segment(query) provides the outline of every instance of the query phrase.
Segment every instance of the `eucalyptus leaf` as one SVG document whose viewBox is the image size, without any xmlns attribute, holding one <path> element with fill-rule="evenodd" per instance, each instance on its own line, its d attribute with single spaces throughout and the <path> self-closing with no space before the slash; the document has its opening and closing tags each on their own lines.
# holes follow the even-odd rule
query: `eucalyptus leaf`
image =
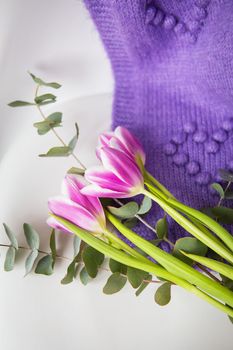
<svg viewBox="0 0 233 350">
<path fill-rule="evenodd" d="M 62 117 L 62 113 L 58 112 L 55 112 L 50 115 L 43 121 L 37 122 L 32 125 L 36 128 L 39 135 L 43 135 L 50 131 L 53 128 L 61 126 Z"/>
<path fill-rule="evenodd" d="M 32 250 L 28 256 L 25 262 L 25 276 L 30 273 L 32 269 L 36 259 L 38 255 L 38 250 Z"/>
<path fill-rule="evenodd" d="M 162 241 L 163 243 L 163 239 L 154 239 L 149 242 L 156 246 L 158 246 Z"/>
<path fill-rule="evenodd" d="M 51 252 L 52 264 L 52 268 L 54 267 L 56 260 L 56 243 L 55 230 L 53 229 L 51 234 L 50 237 L 50 246 Z"/>
<path fill-rule="evenodd" d="M 125 285 L 127 281 L 127 279 L 126 277 L 121 275 L 119 272 L 115 272 L 109 277 L 103 289 L 103 293 L 109 295 L 119 292 Z"/>
<path fill-rule="evenodd" d="M 229 171 L 224 169 L 220 169 L 219 172 L 219 174 L 223 180 L 229 182 L 233 182 L 233 173 Z"/>
<path fill-rule="evenodd" d="M 76 235 L 74 235 L 73 240 L 74 256 L 76 256 L 79 252 L 81 242 L 80 238 Z"/>
<path fill-rule="evenodd" d="M 32 106 L 36 104 L 34 103 L 23 101 L 17 100 L 15 101 L 14 101 L 8 104 L 8 106 L 13 107 L 17 107 Z"/>
<path fill-rule="evenodd" d="M 75 123 L 76 133 L 75 135 L 71 140 L 68 145 L 71 150 L 72 152 L 76 146 L 78 140 L 79 134 L 79 130 L 78 125 L 79 124 Z"/>
<path fill-rule="evenodd" d="M 29 246 L 32 250 L 37 250 L 39 249 L 39 245 L 40 241 L 39 236 L 35 229 L 30 225 L 26 223 L 24 223 L 23 228 L 24 228 L 24 232 L 27 242 Z"/>
<path fill-rule="evenodd" d="M 140 286 L 144 279 L 148 274 L 147 272 L 131 267 L 127 267 L 127 276 L 129 281 L 133 288 L 138 288 Z"/>
<path fill-rule="evenodd" d="M 167 237 L 168 231 L 168 225 L 167 220 L 165 215 L 164 217 L 158 220 L 156 224 L 156 229 L 157 235 L 159 239 L 165 239 L 163 238 Z"/>
<path fill-rule="evenodd" d="M 46 255 L 39 260 L 35 270 L 35 273 L 40 274 L 47 275 L 51 275 L 53 272 L 53 259 L 51 255 Z"/>
<path fill-rule="evenodd" d="M 166 305 L 170 302 L 171 298 L 171 283 L 169 282 L 165 282 L 159 287 L 158 288 L 155 293 L 154 299 L 157 304 L 161 306 L 165 306 Z"/>
<path fill-rule="evenodd" d="M 13 270 L 15 261 L 16 249 L 12 246 L 8 248 L 5 259 L 4 266 L 4 270 L 8 272 L 9 271 Z"/>
<path fill-rule="evenodd" d="M 98 267 L 103 263 L 104 259 L 104 255 L 93 248 L 91 246 L 87 246 L 84 250 L 82 255 L 84 264 L 85 264 L 86 269 L 90 277 L 95 278 L 97 275 L 98 271 Z"/>
<path fill-rule="evenodd" d="M 67 172 L 69 174 L 79 175 L 83 175 L 85 174 L 85 170 L 80 168 L 74 167 L 70 168 Z"/>
<path fill-rule="evenodd" d="M 85 267 L 84 266 L 80 272 L 79 277 L 80 277 L 80 281 L 81 281 L 83 285 L 87 285 L 88 283 L 91 279 L 91 277 L 89 276 Z"/>
<path fill-rule="evenodd" d="M 224 191 L 222 187 L 219 183 L 213 183 L 212 185 L 211 183 L 211 188 L 212 188 L 219 194 L 221 198 L 225 198 L 224 197 L 225 194 Z"/>
<path fill-rule="evenodd" d="M 112 214 L 118 217 L 125 219 L 132 218 L 138 213 L 139 207 L 137 203 L 135 202 L 128 202 L 128 203 L 122 206 L 117 208 L 115 207 L 109 206 L 108 209 Z"/>
<path fill-rule="evenodd" d="M 186 253 L 193 254 L 201 256 L 205 256 L 207 252 L 208 248 L 207 246 L 197 239 L 193 237 L 184 237 L 177 240 L 173 249 L 173 255 L 190 265 L 194 262 L 182 253 L 181 251 L 183 251 Z"/>
<path fill-rule="evenodd" d="M 65 276 L 61 281 L 61 284 L 68 284 L 72 282 L 73 282 L 73 281 L 75 277 L 76 267 L 76 259 L 74 258 L 72 262 L 69 265 L 67 269 L 67 272 Z"/>
<path fill-rule="evenodd" d="M 144 280 L 136 291 L 135 294 L 137 296 L 139 296 L 150 283 L 151 279 L 152 281 L 152 276 L 148 274 L 149 275 L 146 275 L 144 279 L 147 281 L 149 282 L 146 282 Z"/>
<path fill-rule="evenodd" d="M 18 248 L 18 244 L 17 239 L 15 235 L 11 229 L 4 223 L 3 224 L 4 228 L 7 235 L 10 241 L 12 246 L 17 250 Z"/>
<path fill-rule="evenodd" d="M 222 207 L 216 207 L 212 209 L 212 212 L 215 217 L 222 223 L 227 224 L 233 224 L 233 209 L 221 206 Z"/>
<path fill-rule="evenodd" d="M 41 79 L 37 77 L 33 74 L 29 72 L 30 75 L 36 84 L 43 86 L 51 87 L 57 89 L 61 87 L 61 85 L 55 82 L 45 83 L 47 82 L 45 82 Z"/>
<path fill-rule="evenodd" d="M 57 101 L 56 100 L 56 96 L 50 93 L 48 93 L 35 97 L 34 101 L 36 102 L 34 103 L 41 105 L 41 104 L 45 104 L 45 103 L 47 104 L 53 102 Z"/>
<path fill-rule="evenodd" d="M 137 225 L 138 221 L 139 220 L 135 217 L 129 219 L 127 219 L 124 221 L 124 225 L 128 228 L 132 229 Z"/>
<path fill-rule="evenodd" d="M 119 262 L 112 259 L 109 259 L 109 267 L 112 273 L 118 272 L 122 274 L 126 274 L 127 272 L 127 266 L 122 264 Z"/>
<path fill-rule="evenodd" d="M 72 152 L 72 150 L 67 146 L 62 146 L 60 147 L 54 147 L 49 150 L 46 154 L 41 154 L 38 156 L 43 157 L 68 157 Z"/>
<path fill-rule="evenodd" d="M 152 206 L 152 201 L 149 197 L 145 196 L 144 196 L 143 200 L 140 206 L 140 208 L 137 214 L 139 215 L 143 215 L 149 212 Z"/>
</svg>

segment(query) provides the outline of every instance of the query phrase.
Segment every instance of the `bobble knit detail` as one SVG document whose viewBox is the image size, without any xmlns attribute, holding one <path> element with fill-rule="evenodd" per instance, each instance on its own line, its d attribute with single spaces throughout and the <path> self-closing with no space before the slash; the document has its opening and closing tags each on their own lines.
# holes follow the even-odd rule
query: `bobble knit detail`
<svg viewBox="0 0 233 350">
<path fill-rule="evenodd" d="M 199 0 L 194 3 L 194 6 L 190 12 L 192 20 L 185 23 L 177 16 L 175 14 L 167 13 L 165 9 L 159 8 L 156 1 L 151 0 L 147 2 L 145 20 L 145 24 L 149 24 L 155 26 L 162 25 L 164 29 L 170 30 L 174 29 L 175 33 L 179 35 L 187 33 L 184 37 L 188 42 L 193 44 L 197 41 L 198 35 L 202 29 L 204 22 L 208 15 L 207 9 L 211 1 L 203 1 Z"/>
<path fill-rule="evenodd" d="M 221 179 L 217 177 L 219 168 L 233 169 L 233 54 L 233 1 L 229 0 L 149 0 L 84 0 L 99 31 L 111 62 L 115 80 L 115 93 L 113 107 L 113 128 L 119 125 L 125 126 L 135 134 L 143 144 L 147 157 L 146 168 L 178 198 L 188 205 L 198 208 L 216 205 L 216 194 L 211 195 L 210 184 Z M 178 227 L 172 222 L 169 233 L 174 240 L 180 237 L 181 233 Z M 153 238 L 143 227 L 139 233 L 149 239 Z M 160 216 L 155 218 L 153 212 L 151 224 Z"/>
</svg>

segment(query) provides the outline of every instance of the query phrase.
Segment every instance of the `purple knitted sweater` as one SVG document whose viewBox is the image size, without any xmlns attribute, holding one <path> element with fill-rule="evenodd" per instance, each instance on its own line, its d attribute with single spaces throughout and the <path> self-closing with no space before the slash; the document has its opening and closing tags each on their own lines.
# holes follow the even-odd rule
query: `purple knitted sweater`
<svg viewBox="0 0 233 350">
<path fill-rule="evenodd" d="M 84 0 L 97 27 L 110 58 L 115 79 L 115 96 L 113 110 L 113 126 L 122 125 L 133 131 L 144 145 L 147 155 L 147 168 L 180 200 L 197 208 L 207 206 L 217 201 L 209 186 L 211 182 L 218 181 L 218 168 L 233 169 L 233 0 L 227 0 L 92 0 Z M 173 233 L 174 240 L 180 233 L 174 226 Z"/>
</svg>

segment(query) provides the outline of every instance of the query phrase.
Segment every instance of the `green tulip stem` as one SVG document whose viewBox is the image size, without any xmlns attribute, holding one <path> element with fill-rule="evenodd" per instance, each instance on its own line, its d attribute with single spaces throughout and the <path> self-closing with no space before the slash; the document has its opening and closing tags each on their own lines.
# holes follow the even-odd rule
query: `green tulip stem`
<svg viewBox="0 0 233 350">
<path fill-rule="evenodd" d="M 228 261 L 233 265 L 233 256 L 231 252 L 221 244 L 220 244 L 214 239 L 212 239 L 212 236 L 206 235 L 206 233 L 201 230 L 198 226 L 191 222 L 185 217 L 172 207 L 169 200 L 166 201 L 160 197 L 144 189 L 143 194 L 146 195 L 154 201 L 169 215 L 181 226 L 188 232 L 198 239 L 214 251 L 219 255 Z"/>
<path fill-rule="evenodd" d="M 158 194 L 172 206 L 176 209 L 184 213 L 190 217 L 196 225 L 198 220 L 199 225 L 203 225 L 209 229 L 217 235 L 233 253 L 233 238 L 231 234 L 218 223 L 214 220 L 205 214 L 195 209 L 183 204 L 176 199 L 163 185 L 150 174 L 147 172 L 145 172 L 145 181 L 149 188 L 151 188 L 150 184 L 147 183 L 147 179 L 156 186 L 159 190 L 158 192 L 155 187 L 154 189 Z"/>
<path fill-rule="evenodd" d="M 155 246 L 151 243 L 139 236 L 131 230 L 123 225 L 119 220 L 110 213 L 106 211 L 106 216 L 111 223 L 128 239 L 138 247 L 154 259 L 167 270 L 171 273 L 181 278 L 186 280 L 190 283 L 195 285 L 200 288 L 205 292 L 233 307 L 233 292 L 207 277 L 177 258 L 173 256 L 159 248 Z"/>
<path fill-rule="evenodd" d="M 56 216 L 52 214 L 53 218 L 54 217 L 60 222 L 70 231 L 77 235 L 82 240 L 91 246 L 105 255 L 121 263 L 147 272 L 171 282 L 177 285 L 194 294 L 228 315 L 233 318 L 233 309 L 228 306 L 223 304 L 200 290 L 191 284 L 184 280 L 167 271 L 162 267 L 152 263 L 151 264 L 140 261 L 133 257 L 126 254 L 126 253 L 115 248 L 103 241 L 95 237 L 90 233 L 76 226 L 70 222 L 62 218 Z"/>
</svg>

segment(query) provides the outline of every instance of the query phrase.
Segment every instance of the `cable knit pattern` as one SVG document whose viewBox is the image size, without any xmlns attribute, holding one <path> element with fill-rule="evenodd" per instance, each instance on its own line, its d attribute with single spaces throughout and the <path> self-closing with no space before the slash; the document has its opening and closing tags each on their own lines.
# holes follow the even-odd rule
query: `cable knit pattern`
<svg viewBox="0 0 233 350">
<path fill-rule="evenodd" d="M 152 0 L 148 1 L 138 0 L 85 0 L 87 6 L 99 31 L 110 58 L 115 79 L 115 96 L 113 110 L 113 127 L 120 125 L 127 127 L 136 134 L 144 145 L 147 155 L 147 168 L 181 200 L 189 205 L 199 208 L 212 204 L 217 201 L 209 186 L 211 182 L 218 181 L 218 168 L 233 168 L 233 0 Z M 174 240 L 182 233 L 173 225 L 170 234 Z M 151 238 L 149 232 L 147 238 Z"/>
</svg>

